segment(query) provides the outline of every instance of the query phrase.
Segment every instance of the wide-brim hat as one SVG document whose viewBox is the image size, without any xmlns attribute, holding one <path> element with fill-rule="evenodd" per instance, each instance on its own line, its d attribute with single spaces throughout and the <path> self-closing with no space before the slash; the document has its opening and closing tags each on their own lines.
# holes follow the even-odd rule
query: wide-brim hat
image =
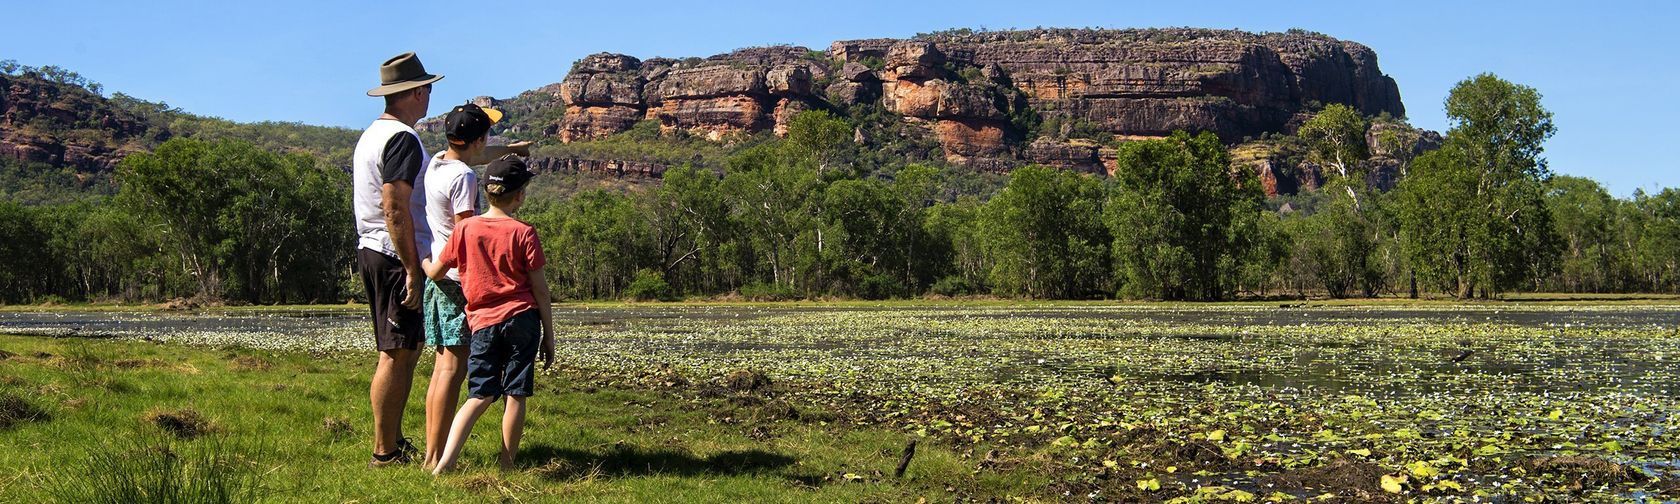
<svg viewBox="0 0 1680 504">
<path fill-rule="evenodd" d="M 416 54 L 412 52 L 407 52 L 388 59 L 380 67 L 381 86 L 372 89 L 367 92 L 367 96 L 384 96 L 397 93 L 430 84 L 444 78 L 440 75 L 434 75 L 427 73 Z"/>
</svg>

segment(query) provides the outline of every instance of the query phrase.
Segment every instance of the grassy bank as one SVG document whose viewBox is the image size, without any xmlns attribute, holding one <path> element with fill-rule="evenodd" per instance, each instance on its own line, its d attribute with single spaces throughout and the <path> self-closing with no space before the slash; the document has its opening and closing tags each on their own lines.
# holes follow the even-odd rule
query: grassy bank
<svg viewBox="0 0 1680 504">
<path fill-rule="evenodd" d="M 811 307 L 861 308 L 998 307 L 1022 308 L 1027 307 L 1125 306 L 1130 307 L 1198 308 L 1228 306 L 1239 307 L 1274 307 L 1284 305 L 1292 307 L 1416 307 L 1581 306 L 1680 306 L 1680 295 L 1639 293 L 1515 293 L 1496 299 L 1460 300 L 1437 296 L 1414 299 L 1396 296 L 1371 298 L 1327 299 L 1255 299 L 1215 302 L 1171 302 L 1136 300 L 1028 300 L 984 297 L 966 298 L 928 298 L 885 300 L 836 299 L 789 301 L 760 301 L 695 298 L 672 302 L 588 301 L 558 302 L 556 306 L 590 308 L 648 307 L 747 307 L 788 308 Z M 366 304 L 357 303 L 293 305 L 232 305 L 192 306 L 184 310 L 180 303 L 130 303 L 101 302 L 92 303 L 0 305 L 0 313 L 45 311 L 64 312 L 117 312 L 196 311 L 242 313 L 282 312 L 300 310 L 325 310 L 366 311 Z"/>
<path fill-rule="evenodd" d="M 173 494 L 205 499 L 225 494 L 235 501 L 302 502 L 360 502 L 499 500 L 534 501 L 569 499 L 602 502 L 709 501 L 805 501 L 826 502 L 952 500 L 958 496 L 1031 495 L 1042 480 L 1029 468 L 1007 474 L 974 475 L 976 462 L 937 445 L 920 446 L 904 478 L 891 476 L 907 435 L 889 430 L 837 425 L 820 412 L 808 411 L 746 391 L 721 390 L 714 398 L 685 400 L 657 393 L 599 389 L 545 377 L 532 404 L 519 470 L 506 473 L 494 469 L 499 416 L 488 414 L 468 444 L 462 473 L 436 480 L 416 467 L 367 469 L 369 428 L 367 386 L 370 370 L 366 356 L 314 356 L 293 352 L 255 352 L 130 342 L 0 336 L 0 433 L 7 447 L 0 455 L 0 501 L 17 502 L 102 500 L 116 502 Z M 421 435 L 420 385 L 405 420 L 407 436 Z M 428 376 L 428 363 L 416 375 Z"/>
</svg>

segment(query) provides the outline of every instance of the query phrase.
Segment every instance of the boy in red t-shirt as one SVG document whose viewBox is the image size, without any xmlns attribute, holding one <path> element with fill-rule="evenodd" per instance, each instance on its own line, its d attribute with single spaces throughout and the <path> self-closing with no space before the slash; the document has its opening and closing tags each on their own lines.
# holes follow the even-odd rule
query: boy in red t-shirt
<svg viewBox="0 0 1680 504">
<path fill-rule="evenodd" d="M 534 389 L 535 358 L 540 350 L 545 370 L 552 364 L 554 348 L 551 301 L 543 270 L 545 259 L 535 228 L 511 216 L 524 202 L 526 183 L 534 176 L 517 156 L 508 155 L 494 161 L 486 168 L 483 183 L 491 207 L 484 215 L 460 221 L 436 261 L 427 264 L 427 274 L 437 280 L 451 268 L 458 268 L 466 303 L 467 322 L 472 331 L 467 376 L 469 398 L 454 418 L 443 454 L 433 472 L 435 476 L 452 469 L 475 422 L 499 396 L 506 396 L 500 464 L 505 469 L 512 469 L 523 427 L 527 399 Z"/>
</svg>

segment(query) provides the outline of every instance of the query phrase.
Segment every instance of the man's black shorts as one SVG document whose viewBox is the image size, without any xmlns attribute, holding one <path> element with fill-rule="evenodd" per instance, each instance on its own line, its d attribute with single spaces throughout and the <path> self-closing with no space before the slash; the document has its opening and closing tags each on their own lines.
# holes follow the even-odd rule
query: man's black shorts
<svg viewBox="0 0 1680 504">
<path fill-rule="evenodd" d="M 372 317 L 377 349 L 382 352 L 397 349 L 418 349 L 425 338 L 421 312 L 408 309 L 401 304 L 406 291 L 406 272 L 398 259 L 364 248 L 357 248 L 357 261 L 365 287 Z"/>
</svg>

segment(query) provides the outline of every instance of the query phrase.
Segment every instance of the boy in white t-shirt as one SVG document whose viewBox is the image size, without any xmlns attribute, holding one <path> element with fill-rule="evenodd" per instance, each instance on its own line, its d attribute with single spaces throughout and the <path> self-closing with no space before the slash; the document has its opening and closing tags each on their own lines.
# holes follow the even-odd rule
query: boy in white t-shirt
<svg viewBox="0 0 1680 504">
<path fill-rule="evenodd" d="M 452 268 L 442 280 L 427 279 L 424 296 L 424 321 L 426 341 L 436 349 L 435 365 L 426 397 L 426 429 L 424 467 L 429 469 L 435 465 L 444 449 L 451 420 L 454 416 L 466 372 L 471 332 L 466 323 L 465 300 L 458 271 Z M 478 186 L 476 174 L 468 164 L 484 152 L 490 129 L 502 116 L 501 112 L 469 103 L 455 108 L 446 116 L 444 126 L 449 145 L 447 150 L 432 157 L 425 173 L 425 213 L 432 235 L 431 248 L 421 253 L 428 255 L 427 262 L 435 260 L 452 233 L 456 223 L 476 214 Z"/>
</svg>

